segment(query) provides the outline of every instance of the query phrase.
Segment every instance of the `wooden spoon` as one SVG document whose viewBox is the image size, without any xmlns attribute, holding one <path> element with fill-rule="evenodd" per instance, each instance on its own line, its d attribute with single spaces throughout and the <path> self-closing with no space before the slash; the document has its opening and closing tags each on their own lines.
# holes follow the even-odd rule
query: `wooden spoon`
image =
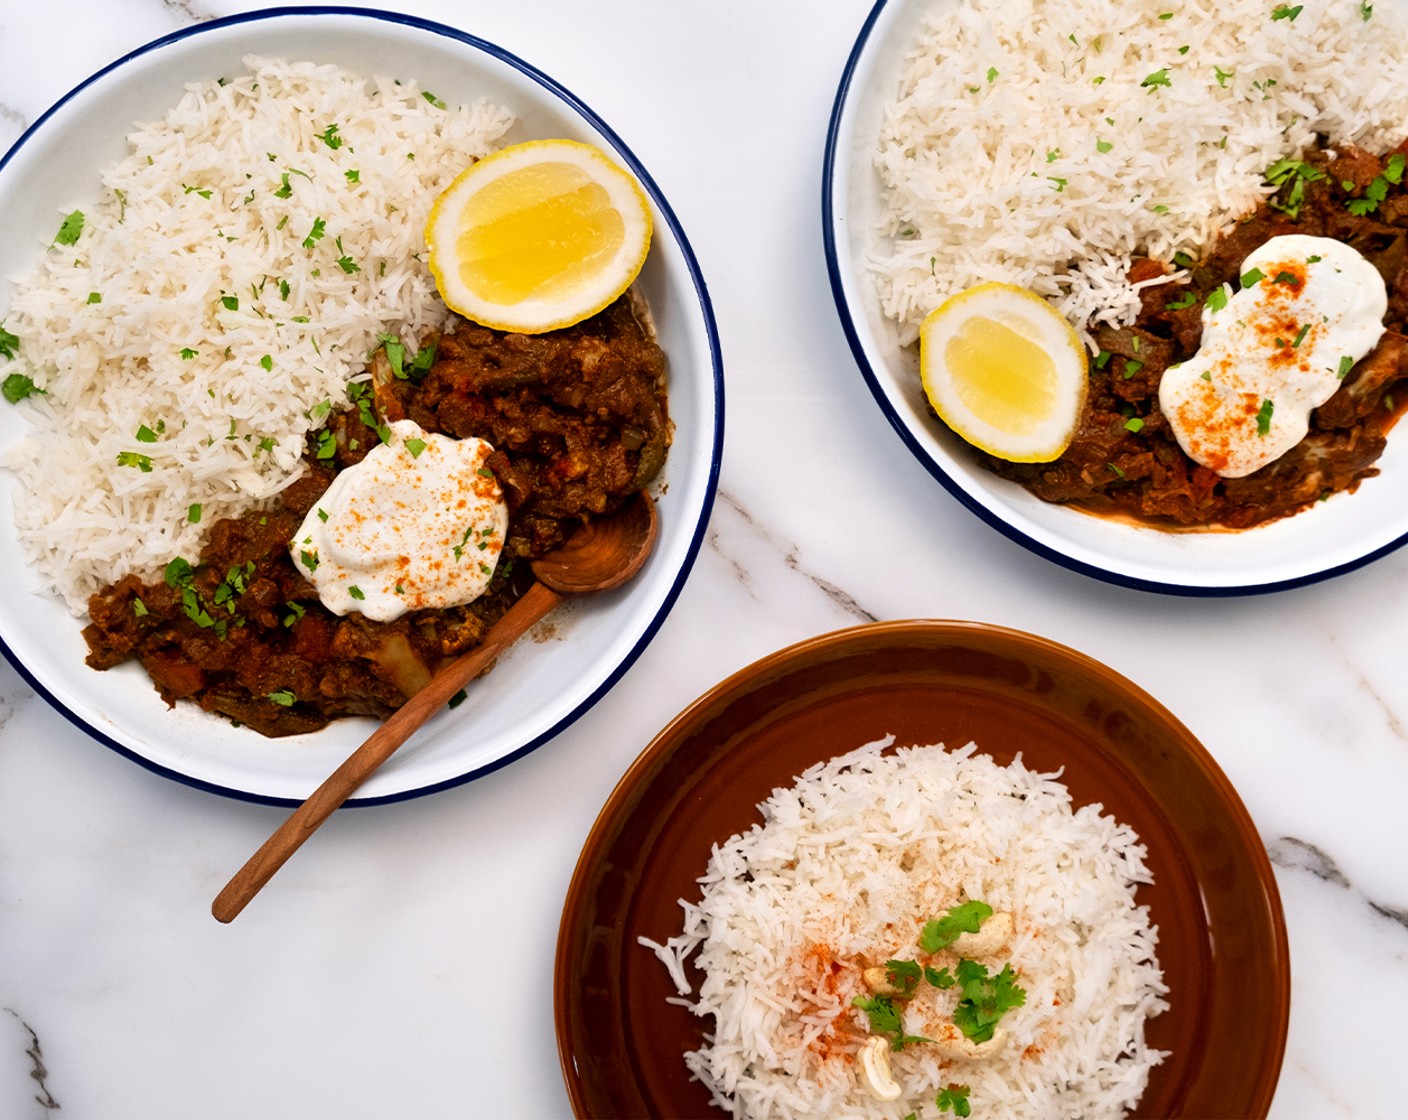
<svg viewBox="0 0 1408 1120">
<path fill-rule="evenodd" d="M 642 493 L 611 517 L 586 523 L 565 545 L 531 562 L 536 581 L 488 632 L 480 645 L 441 668 L 426 686 L 396 711 L 284 822 L 234 876 L 213 902 L 212 913 L 221 922 L 230 922 L 313 832 L 433 714 L 486 668 L 506 648 L 568 595 L 610 590 L 624 584 L 641 569 L 655 542 L 659 520 L 652 500 Z"/>
</svg>

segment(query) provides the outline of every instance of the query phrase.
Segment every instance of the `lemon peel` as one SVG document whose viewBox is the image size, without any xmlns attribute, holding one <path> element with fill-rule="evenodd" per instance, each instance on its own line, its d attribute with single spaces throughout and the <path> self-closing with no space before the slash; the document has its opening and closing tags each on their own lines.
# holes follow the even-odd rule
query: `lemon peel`
<svg viewBox="0 0 1408 1120">
<path fill-rule="evenodd" d="M 630 287 L 646 260 L 652 233 L 651 207 L 637 180 L 593 145 L 565 139 L 544 139 L 512 145 L 479 160 L 457 176 L 434 202 L 425 228 L 429 266 L 443 300 L 453 311 L 482 325 L 501 330 L 532 333 L 567 327 L 603 310 Z"/>
<path fill-rule="evenodd" d="M 1012 462 L 1043 462 L 1057 459 L 1071 443 L 1084 402 L 1088 383 L 1088 358 L 1075 330 L 1059 311 L 1035 293 L 1011 284 L 990 281 L 955 294 L 925 318 L 919 333 L 921 379 L 928 399 L 940 418 L 957 434 L 977 448 Z"/>
</svg>

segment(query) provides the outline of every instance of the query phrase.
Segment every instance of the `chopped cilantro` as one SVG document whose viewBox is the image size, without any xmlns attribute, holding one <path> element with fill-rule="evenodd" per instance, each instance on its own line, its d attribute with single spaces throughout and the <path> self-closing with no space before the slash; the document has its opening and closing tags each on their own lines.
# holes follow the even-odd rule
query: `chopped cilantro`
<svg viewBox="0 0 1408 1120">
<path fill-rule="evenodd" d="M 1124 422 L 1124 428 L 1132 433 L 1137 433 L 1142 430 L 1145 425 L 1145 421 L 1138 417 L 1131 417 Z"/>
<path fill-rule="evenodd" d="M 1101 153 L 1107 153 L 1112 150 L 1114 145 L 1110 142 L 1101 140 L 1096 144 L 1097 150 Z"/>
<path fill-rule="evenodd" d="M 164 570 L 164 581 L 167 586 L 174 588 L 188 584 L 193 577 L 193 570 L 191 564 L 182 557 L 177 556 L 168 563 Z"/>
<path fill-rule="evenodd" d="M 194 524 L 200 522 L 203 508 L 201 503 L 191 503 L 188 508 L 187 519 L 188 523 Z"/>
<path fill-rule="evenodd" d="M 296 702 L 296 696 L 292 691 L 285 689 L 269 693 L 267 699 L 275 704 L 286 707 L 290 707 Z"/>
<path fill-rule="evenodd" d="M 1239 281 L 1243 289 L 1252 287 L 1265 279 L 1265 275 L 1259 268 L 1254 267 L 1242 275 Z"/>
<path fill-rule="evenodd" d="M 137 430 L 134 437 L 140 442 L 149 443 L 153 443 L 157 441 L 157 433 L 143 423 Z"/>
<path fill-rule="evenodd" d="M 1281 20 L 1294 21 L 1303 9 L 1303 5 L 1295 5 L 1294 7 L 1283 4 L 1273 10 L 1271 17 L 1272 21 L 1277 21 Z"/>
<path fill-rule="evenodd" d="M 1215 312 L 1227 306 L 1228 298 L 1226 287 L 1222 286 L 1209 293 L 1205 300 L 1205 305 L 1208 310 Z"/>
<path fill-rule="evenodd" d="M 864 1011 L 868 1018 L 871 1031 L 878 1034 L 891 1036 L 891 1049 L 895 1051 L 903 1050 L 904 1046 L 911 1043 L 934 1041 L 920 1036 L 910 1036 L 904 1033 L 902 1015 L 894 1000 L 886 996 L 876 996 L 868 998 L 857 996 L 852 999 L 852 1006 Z"/>
<path fill-rule="evenodd" d="M 437 108 L 442 109 L 446 109 L 446 103 L 437 97 L 430 91 L 423 91 L 422 96 L 428 103 Z"/>
<path fill-rule="evenodd" d="M 1171 82 L 1168 76 L 1168 69 L 1162 68 L 1145 77 L 1140 84 L 1141 88 L 1153 88 L 1161 86 L 1171 86 Z"/>
<path fill-rule="evenodd" d="M 365 595 L 358 585 L 353 584 L 348 586 L 348 592 L 351 598 L 358 601 L 365 600 Z"/>
<path fill-rule="evenodd" d="M 1340 380 L 1346 377 L 1353 367 L 1354 363 L 1354 359 L 1350 356 L 1346 355 L 1341 357 L 1339 362 L 1337 375 Z"/>
<path fill-rule="evenodd" d="M 999 71 L 994 67 L 990 67 L 986 74 L 987 83 L 992 83 L 999 75 Z"/>
<path fill-rule="evenodd" d="M 89 293 L 86 302 L 89 305 L 101 304 L 102 300 L 101 293 L 94 291 Z"/>
<path fill-rule="evenodd" d="M 886 962 L 885 969 L 887 982 L 900 991 L 901 997 L 905 998 L 912 995 L 923 975 L 921 967 L 916 961 L 892 960 Z"/>
<path fill-rule="evenodd" d="M 360 183 L 360 174 L 358 169 L 350 169 L 344 172 L 345 179 L 350 183 Z"/>
<path fill-rule="evenodd" d="M 198 352 L 197 350 L 187 347 L 180 350 L 180 357 L 184 360 L 190 360 L 198 356 Z"/>
<path fill-rule="evenodd" d="M 943 917 L 926 922 L 919 939 L 920 948 L 927 953 L 934 953 L 951 944 L 964 932 L 977 933 L 981 925 L 994 912 L 990 906 L 979 900 L 970 900 L 950 909 Z"/>
<path fill-rule="evenodd" d="M 1221 88 L 1226 88 L 1227 80 L 1233 76 L 1234 71 L 1223 71 L 1219 66 L 1215 65 L 1214 70 L 1215 77 L 1218 83 Z"/>
<path fill-rule="evenodd" d="M 1165 303 L 1165 309 L 1170 310 L 1180 310 L 1191 306 L 1197 301 L 1197 297 L 1195 293 L 1190 291 L 1181 296 L 1177 299 Z"/>
<path fill-rule="evenodd" d="M 123 451 L 118 453 L 116 462 L 119 466 L 134 467 L 146 474 L 153 470 L 151 456 L 129 451 Z"/>
<path fill-rule="evenodd" d="M 52 244 L 70 246 L 76 243 L 84 227 L 84 213 L 80 210 L 75 210 L 67 215 L 62 222 Z"/>
<path fill-rule="evenodd" d="M 342 137 L 338 135 L 339 127 L 336 123 L 328 125 L 323 133 L 317 135 L 317 139 L 321 140 L 331 149 L 335 150 L 339 148 L 343 145 L 344 141 Z"/>
<path fill-rule="evenodd" d="M 146 617 L 149 613 L 148 609 L 142 599 L 134 596 L 132 603 L 133 613 L 135 617 L 139 618 Z"/>
<path fill-rule="evenodd" d="M 424 451 L 427 445 L 425 441 L 417 438 L 411 438 L 406 440 L 404 445 L 413 458 L 418 458 L 420 454 Z"/>
<path fill-rule="evenodd" d="M 20 343 L 20 339 L 0 326 L 0 356 L 11 360 L 16 356 Z"/>
<path fill-rule="evenodd" d="M 991 1039 L 997 1024 L 1007 1011 L 1025 1004 L 1027 992 L 1015 983 L 1016 976 L 1009 963 L 995 976 L 990 976 L 985 965 L 964 958 L 957 965 L 957 979 L 961 989 L 960 999 L 954 1011 L 954 1021 L 966 1038 L 979 1044 Z"/>
<path fill-rule="evenodd" d="M 1258 435 L 1265 436 L 1270 432 L 1271 420 L 1274 409 L 1274 402 L 1269 399 L 1264 399 L 1256 416 L 1256 420 Z"/>
<path fill-rule="evenodd" d="M 319 217 L 314 219 L 312 226 L 309 233 L 302 242 L 303 248 L 311 249 L 315 247 L 317 241 L 321 239 L 325 234 L 326 224 L 325 220 Z"/>
<path fill-rule="evenodd" d="M 304 567 L 311 573 L 317 569 L 319 562 L 317 551 L 300 550 L 300 559 Z"/>
<path fill-rule="evenodd" d="M 39 388 L 29 376 L 17 373 L 10 373 L 0 385 L 0 391 L 6 399 L 12 403 L 16 403 L 34 393 L 44 394 L 45 390 Z"/>
<path fill-rule="evenodd" d="M 234 311 L 239 309 L 239 300 L 237 296 L 221 296 L 221 303 L 226 310 Z"/>
<path fill-rule="evenodd" d="M 955 1116 L 965 1118 L 971 1116 L 971 1107 L 969 1101 L 970 1087 L 965 1085 L 950 1084 L 939 1091 L 935 1101 L 936 1105 L 940 1112 L 952 1111 Z"/>
</svg>

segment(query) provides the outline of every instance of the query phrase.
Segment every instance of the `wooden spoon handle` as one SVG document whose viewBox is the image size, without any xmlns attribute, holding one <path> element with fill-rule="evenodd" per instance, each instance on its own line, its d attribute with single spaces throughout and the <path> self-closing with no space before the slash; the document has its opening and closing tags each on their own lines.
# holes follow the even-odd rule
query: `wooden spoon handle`
<svg viewBox="0 0 1408 1120">
<path fill-rule="evenodd" d="M 222 922 L 230 922 L 313 832 L 434 713 L 472 680 L 506 648 L 559 603 L 563 596 L 536 582 L 489 631 L 480 645 L 442 668 L 425 687 L 388 718 L 370 737 L 301 804 L 231 879 L 212 904 L 213 917 Z"/>
</svg>

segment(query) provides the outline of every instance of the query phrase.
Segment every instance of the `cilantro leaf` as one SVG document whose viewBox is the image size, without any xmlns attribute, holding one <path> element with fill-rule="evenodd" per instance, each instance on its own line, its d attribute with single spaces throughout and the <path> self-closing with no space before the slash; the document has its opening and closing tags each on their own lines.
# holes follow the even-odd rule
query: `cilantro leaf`
<svg viewBox="0 0 1408 1120">
<path fill-rule="evenodd" d="M 885 962 L 886 980 L 901 992 L 901 999 L 912 995 L 922 976 L 921 966 L 915 961 L 893 960 Z"/>
<path fill-rule="evenodd" d="M 0 392 L 11 404 L 16 403 L 34 393 L 44 394 L 45 390 L 39 388 L 30 377 L 17 373 L 8 374 L 0 385 Z"/>
<path fill-rule="evenodd" d="M 985 965 L 966 959 L 960 959 L 957 969 L 957 979 L 961 987 L 960 999 L 954 1011 L 954 1021 L 966 1038 L 979 1044 L 991 1039 L 997 1024 L 1007 1011 L 1026 1004 L 1026 991 L 1015 983 L 1016 976 L 1009 963 L 995 976 L 990 976 Z"/>
<path fill-rule="evenodd" d="M 952 1111 L 957 1117 L 969 1117 L 971 1113 L 971 1107 L 968 1099 L 970 1091 L 969 1086 L 952 1084 L 939 1091 L 935 1103 L 940 1111 Z"/>
<path fill-rule="evenodd" d="M 902 1014 L 892 998 L 885 996 L 875 996 L 868 999 L 858 996 L 853 998 L 852 1005 L 865 1012 L 868 1018 L 871 1031 L 877 1034 L 891 1036 L 891 1050 L 900 1051 L 908 1044 L 920 1042 L 930 1042 L 934 1040 L 919 1036 L 911 1036 L 904 1033 Z"/>
<path fill-rule="evenodd" d="M 84 213 L 80 210 L 75 210 L 64 218 L 56 235 L 53 244 L 70 246 L 76 243 L 83 229 L 84 223 Z"/>
<path fill-rule="evenodd" d="M 971 900 L 950 909 L 943 917 L 926 922 L 918 942 L 925 953 L 934 953 L 951 944 L 964 932 L 977 933 L 982 922 L 992 915 L 993 909 L 981 900 Z"/>
</svg>

